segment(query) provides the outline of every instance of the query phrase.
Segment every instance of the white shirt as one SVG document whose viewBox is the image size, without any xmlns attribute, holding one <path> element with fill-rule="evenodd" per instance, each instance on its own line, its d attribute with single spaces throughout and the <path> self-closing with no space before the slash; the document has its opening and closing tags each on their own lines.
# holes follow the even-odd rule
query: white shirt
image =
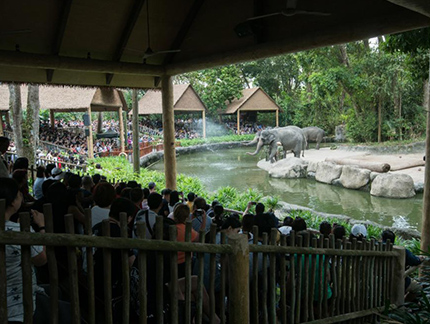
<svg viewBox="0 0 430 324">
<path fill-rule="evenodd" d="M 92 224 L 92 226 L 94 226 L 105 219 L 109 219 L 109 215 L 110 209 L 102 208 L 98 206 L 94 206 L 91 210 Z"/>
</svg>

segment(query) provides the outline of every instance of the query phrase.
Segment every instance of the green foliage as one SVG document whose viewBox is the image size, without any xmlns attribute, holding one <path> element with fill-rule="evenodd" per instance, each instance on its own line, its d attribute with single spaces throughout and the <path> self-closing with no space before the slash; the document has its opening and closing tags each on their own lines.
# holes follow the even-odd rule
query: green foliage
<svg viewBox="0 0 430 324">
<path fill-rule="evenodd" d="M 349 112 L 346 126 L 347 136 L 350 139 L 354 142 L 371 142 L 376 140 L 377 124 L 376 116 L 373 114 L 369 114 L 357 117 L 352 109 Z"/>
</svg>

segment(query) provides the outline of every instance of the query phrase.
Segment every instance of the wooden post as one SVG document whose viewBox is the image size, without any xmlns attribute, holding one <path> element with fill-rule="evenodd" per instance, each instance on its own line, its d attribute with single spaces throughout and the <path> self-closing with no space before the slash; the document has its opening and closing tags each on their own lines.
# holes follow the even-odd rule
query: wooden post
<svg viewBox="0 0 430 324">
<path fill-rule="evenodd" d="M 238 110 L 237 113 L 237 135 L 240 135 L 240 110 Z"/>
<path fill-rule="evenodd" d="M 276 112 L 276 127 L 279 127 L 279 109 L 277 109 Z"/>
<path fill-rule="evenodd" d="M 162 100 L 163 122 L 164 151 L 164 164 L 166 183 L 166 188 L 174 190 L 176 189 L 176 163 L 175 140 L 174 114 L 173 105 L 173 88 L 172 77 L 168 75 L 164 75 L 161 77 L 162 91 Z"/>
<path fill-rule="evenodd" d="M 89 118 L 89 127 L 88 125 L 89 132 L 87 144 L 88 148 L 88 158 L 94 158 L 93 143 L 93 135 L 92 128 L 91 111 L 91 107 L 88 107 L 88 113 L 87 111 Z"/>
<path fill-rule="evenodd" d="M 229 264 L 229 270 L 230 272 L 229 281 L 234 284 L 229 285 L 229 323 L 238 324 L 249 324 L 249 244 L 246 235 L 239 234 L 228 235 L 228 242 L 232 248 L 232 253 L 228 256 Z"/>
<path fill-rule="evenodd" d="M 426 158 L 425 165 L 425 176 L 424 185 L 423 202 L 422 219 L 421 242 L 421 250 L 428 252 L 430 244 L 430 181 L 430 67 L 429 70 L 428 92 L 427 109 L 427 115 L 426 138 L 426 147 L 425 154 Z"/>
<path fill-rule="evenodd" d="M 203 138 L 206 138 L 206 117 L 205 110 L 202 111 L 202 115 L 203 131 Z"/>
<path fill-rule="evenodd" d="M 404 286 L 405 276 L 405 248 L 400 246 L 394 246 L 392 251 L 398 253 L 398 257 L 394 257 L 393 266 L 393 276 L 391 282 L 391 303 L 399 306 L 404 304 L 404 300 L 405 290 Z"/>
<path fill-rule="evenodd" d="M 123 115 L 123 111 L 122 107 L 119 107 L 118 113 L 119 117 L 119 122 L 120 140 L 120 148 L 121 152 L 124 152 L 125 150 L 124 131 L 124 126 Z"/>
<path fill-rule="evenodd" d="M 133 144 L 133 167 L 134 173 L 140 173 L 140 165 L 139 144 L 139 132 L 138 117 L 139 119 L 138 111 L 138 107 L 137 90 L 133 88 L 132 93 L 132 109 L 133 113 L 132 118 L 132 122 Z"/>
<path fill-rule="evenodd" d="M 55 121 L 54 110 L 51 109 L 50 112 L 50 117 L 51 129 L 54 130 L 55 126 Z"/>
</svg>

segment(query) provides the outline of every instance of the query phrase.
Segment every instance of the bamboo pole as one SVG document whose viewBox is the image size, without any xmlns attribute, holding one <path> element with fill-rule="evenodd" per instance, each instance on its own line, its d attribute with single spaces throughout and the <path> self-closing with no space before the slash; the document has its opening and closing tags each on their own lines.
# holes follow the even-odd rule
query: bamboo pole
<svg viewBox="0 0 430 324">
<path fill-rule="evenodd" d="M 192 271 L 191 267 L 192 265 L 191 263 L 192 255 L 190 252 L 186 252 L 185 255 L 185 323 L 191 323 L 192 320 L 191 315 L 191 275 Z M 186 222 L 185 237 L 185 242 L 191 242 L 191 232 L 192 226 L 191 221 L 189 218 Z"/>
<path fill-rule="evenodd" d="M 279 127 L 279 109 L 277 109 L 276 112 L 276 127 Z"/>
<path fill-rule="evenodd" d="M 281 292 L 280 301 L 281 314 L 280 318 L 281 324 L 286 324 L 287 322 L 287 307 L 286 303 L 287 303 L 286 297 L 287 273 L 286 264 L 286 260 L 285 256 L 282 256 L 280 262 L 281 269 L 280 270 L 280 288 Z M 282 234 L 281 241 L 281 246 L 285 246 L 286 244 L 286 236 Z"/>
<path fill-rule="evenodd" d="M 168 75 L 164 75 L 161 77 L 162 91 L 163 125 L 164 149 L 164 166 L 166 182 L 166 187 L 175 190 L 176 188 L 176 163 L 175 140 L 174 112 L 173 107 L 173 86 L 172 77 Z"/>
<path fill-rule="evenodd" d="M 220 285 L 221 285 L 219 297 L 220 306 L 219 308 L 221 324 L 225 324 L 226 322 L 225 306 L 226 286 L 227 273 L 226 269 L 227 265 L 227 254 L 221 254 L 221 272 Z M 225 233 L 221 233 L 221 244 L 226 244 L 226 235 Z"/>
<path fill-rule="evenodd" d="M 0 270 L 0 324 L 8 324 L 7 303 L 7 285 L 6 278 L 7 280 L 6 267 L 1 265 Z M 0 199 L 0 236 L 4 234 L 5 228 L 5 214 L 6 202 L 4 199 Z M 0 243 L 0 264 L 5 265 L 6 263 L 6 258 L 5 245 Z"/>
<path fill-rule="evenodd" d="M 237 135 L 240 135 L 240 110 L 237 110 Z"/>
<path fill-rule="evenodd" d="M 108 324 L 113 324 L 112 303 L 112 275 L 111 271 L 112 269 L 111 250 L 108 248 L 103 248 L 103 256 L 104 290 L 104 311 L 105 315 L 104 322 Z M 108 219 L 102 220 L 102 235 L 109 237 L 110 235 L 110 224 Z"/>
<path fill-rule="evenodd" d="M 251 308 L 252 315 L 252 319 L 254 324 L 258 324 L 259 322 L 258 317 L 259 319 L 259 296 L 258 277 L 259 273 L 258 264 L 258 257 L 259 253 L 254 251 L 253 256 L 253 260 L 252 283 L 252 310 Z M 256 245 L 258 244 L 258 240 L 259 230 L 258 226 L 253 226 L 253 244 Z"/>
<path fill-rule="evenodd" d="M 88 318 L 87 320 L 89 324 L 95 324 L 96 319 L 95 310 L 95 297 L 94 274 L 94 268 L 93 249 L 90 247 L 85 247 L 86 252 L 87 270 L 88 299 Z M 91 209 L 87 208 L 85 211 L 85 235 L 92 237 L 92 226 Z"/>
<path fill-rule="evenodd" d="M 198 257 L 197 255 L 198 260 L 197 291 L 196 306 L 196 310 L 195 323 L 198 324 L 202 324 L 203 310 L 203 292 L 204 284 L 203 286 L 204 272 L 204 253 L 198 253 Z M 205 234 L 206 234 L 205 230 L 200 230 L 199 233 L 199 241 L 200 243 L 204 243 L 205 239 Z"/>
<path fill-rule="evenodd" d="M 268 264 L 267 266 L 268 257 L 267 253 L 263 253 L 263 261 L 262 263 L 263 267 L 262 271 L 261 298 L 261 302 L 260 307 L 262 315 L 262 323 L 268 323 L 268 312 L 267 308 L 268 284 L 267 282 L 268 278 Z M 262 244 L 267 246 L 268 242 L 268 237 L 267 233 L 263 233 L 262 236 Z"/>
<path fill-rule="evenodd" d="M 216 307 L 215 302 L 216 301 L 215 296 L 215 290 L 216 268 L 216 255 L 214 254 L 210 254 L 210 264 L 209 281 L 210 315 L 210 324 L 214 324 L 215 322 Z M 210 238 L 209 242 L 212 244 L 216 244 L 217 225 L 213 223 L 211 224 L 210 233 Z"/>
<path fill-rule="evenodd" d="M 91 114 L 91 106 L 89 106 L 88 109 L 89 121 L 89 125 L 88 127 L 89 133 L 87 141 L 88 141 L 87 150 L 87 154 L 90 159 L 94 158 L 93 141 L 92 121 Z"/>
<path fill-rule="evenodd" d="M 140 166 L 139 143 L 139 126 L 138 121 L 139 117 L 138 112 L 138 107 L 137 90 L 133 88 L 132 93 L 132 112 L 133 110 L 132 119 L 132 123 L 133 145 L 133 167 L 134 173 L 140 173 Z"/>
<path fill-rule="evenodd" d="M 270 265 L 269 288 L 269 319 L 270 323 L 277 324 L 276 311 L 276 256 L 273 252 L 270 255 Z M 276 228 L 272 228 L 270 238 L 270 243 L 272 246 L 276 246 L 276 240 L 278 231 Z"/>
<path fill-rule="evenodd" d="M 230 276 L 229 278 L 232 284 L 229 285 L 229 323 L 240 324 L 249 324 L 249 244 L 246 236 L 239 234 L 228 235 L 228 241 L 232 248 L 232 253 L 229 257 L 229 266 Z"/>
<path fill-rule="evenodd" d="M 206 138 L 206 111 L 204 110 L 202 111 L 202 115 L 203 131 L 203 138 Z"/>
<path fill-rule="evenodd" d="M 122 265 L 121 263 L 122 275 L 122 285 L 123 291 L 122 298 L 123 296 L 122 303 L 122 323 L 129 323 L 130 315 L 130 293 L 131 289 L 130 284 L 130 277 L 129 254 L 129 249 L 123 249 L 121 252 L 121 257 Z M 128 215 L 125 213 L 120 213 L 120 225 L 121 237 L 126 238 L 128 237 Z"/>
<path fill-rule="evenodd" d="M 50 321 L 51 324 L 57 324 L 59 320 L 58 313 L 58 304 L 59 296 L 58 292 L 59 286 L 58 270 L 54 247 L 46 247 L 46 251 L 48 262 L 49 275 L 50 293 L 50 304 L 51 308 Z M 43 209 L 43 213 L 45 221 L 46 233 L 53 233 L 54 231 L 53 221 L 52 206 L 51 204 L 44 204 Z"/>
<path fill-rule="evenodd" d="M 33 323 L 33 299 L 32 290 L 33 286 L 32 279 L 31 254 L 31 246 L 27 246 L 21 245 L 21 257 L 22 279 L 22 285 L 23 289 L 22 294 L 24 310 L 24 323 Z M 27 213 L 21 213 L 19 214 L 21 229 L 21 231 L 30 232 L 30 215 Z"/>
<path fill-rule="evenodd" d="M 429 251 L 430 241 L 430 64 L 429 66 L 428 91 L 427 105 L 426 109 L 427 113 L 426 136 L 426 145 L 425 154 L 426 158 L 425 169 L 424 190 L 423 197 L 422 223 L 421 238 L 421 250 L 425 251 Z M 430 62 L 430 55 L 429 60 Z"/>
<path fill-rule="evenodd" d="M 145 251 L 139 248 L 138 255 L 139 281 L 139 298 L 140 304 L 139 315 L 139 324 L 147 324 L 147 274 L 146 269 L 147 259 L 147 255 Z M 138 240 L 145 240 L 146 236 L 146 222 L 138 222 L 137 225 Z"/>
<path fill-rule="evenodd" d="M 156 283 L 155 287 L 156 293 L 156 319 L 157 323 L 164 323 L 164 309 L 163 305 L 164 301 L 164 270 L 164 256 L 163 252 L 156 252 Z M 163 217 L 158 215 L 156 219 L 155 230 L 155 240 L 163 240 Z"/>
<path fill-rule="evenodd" d="M 121 152 L 124 152 L 125 150 L 125 141 L 124 136 L 125 138 L 124 131 L 124 124 L 123 115 L 123 111 L 122 107 L 119 107 L 118 112 L 119 121 L 120 139 L 120 148 Z"/>
<path fill-rule="evenodd" d="M 178 253 L 173 251 L 170 255 L 170 264 L 171 262 L 170 271 L 170 280 L 169 284 L 170 298 L 170 324 L 178 324 L 178 315 L 179 317 L 178 308 L 178 269 L 177 265 Z M 172 242 L 177 240 L 177 229 L 176 225 L 170 225 L 169 228 L 169 238 Z"/>
</svg>

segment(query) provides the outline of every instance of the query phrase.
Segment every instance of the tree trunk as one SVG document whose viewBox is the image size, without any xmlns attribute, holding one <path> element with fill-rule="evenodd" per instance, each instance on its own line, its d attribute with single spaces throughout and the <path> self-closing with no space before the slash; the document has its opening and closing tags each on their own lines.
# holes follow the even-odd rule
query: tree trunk
<svg viewBox="0 0 430 324">
<path fill-rule="evenodd" d="M 364 48 L 366 52 L 370 52 L 370 50 L 369 39 L 364 39 L 363 42 Z"/>
<path fill-rule="evenodd" d="M 12 113 L 12 125 L 14 136 L 14 141 L 16 149 L 17 156 L 23 156 L 23 147 L 22 124 L 22 114 L 21 93 L 21 89 L 19 84 L 9 84 L 10 101 L 10 105 Z"/>
<path fill-rule="evenodd" d="M 40 111 L 39 102 L 39 87 L 37 86 L 29 85 L 28 88 L 27 105 L 26 114 L 26 118 L 23 125 L 23 136 L 26 140 L 23 144 L 24 152 L 24 156 L 28 158 L 30 165 L 34 165 L 35 159 L 36 143 L 38 136 L 36 136 L 36 128 L 38 131 L 39 109 Z M 36 123 L 37 128 L 34 127 Z"/>
<path fill-rule="evenodd" d="M 382 142 L 382 96 L 380 93 L 379 97 L 378 108 L 378 143 Z"/>
</svg>

